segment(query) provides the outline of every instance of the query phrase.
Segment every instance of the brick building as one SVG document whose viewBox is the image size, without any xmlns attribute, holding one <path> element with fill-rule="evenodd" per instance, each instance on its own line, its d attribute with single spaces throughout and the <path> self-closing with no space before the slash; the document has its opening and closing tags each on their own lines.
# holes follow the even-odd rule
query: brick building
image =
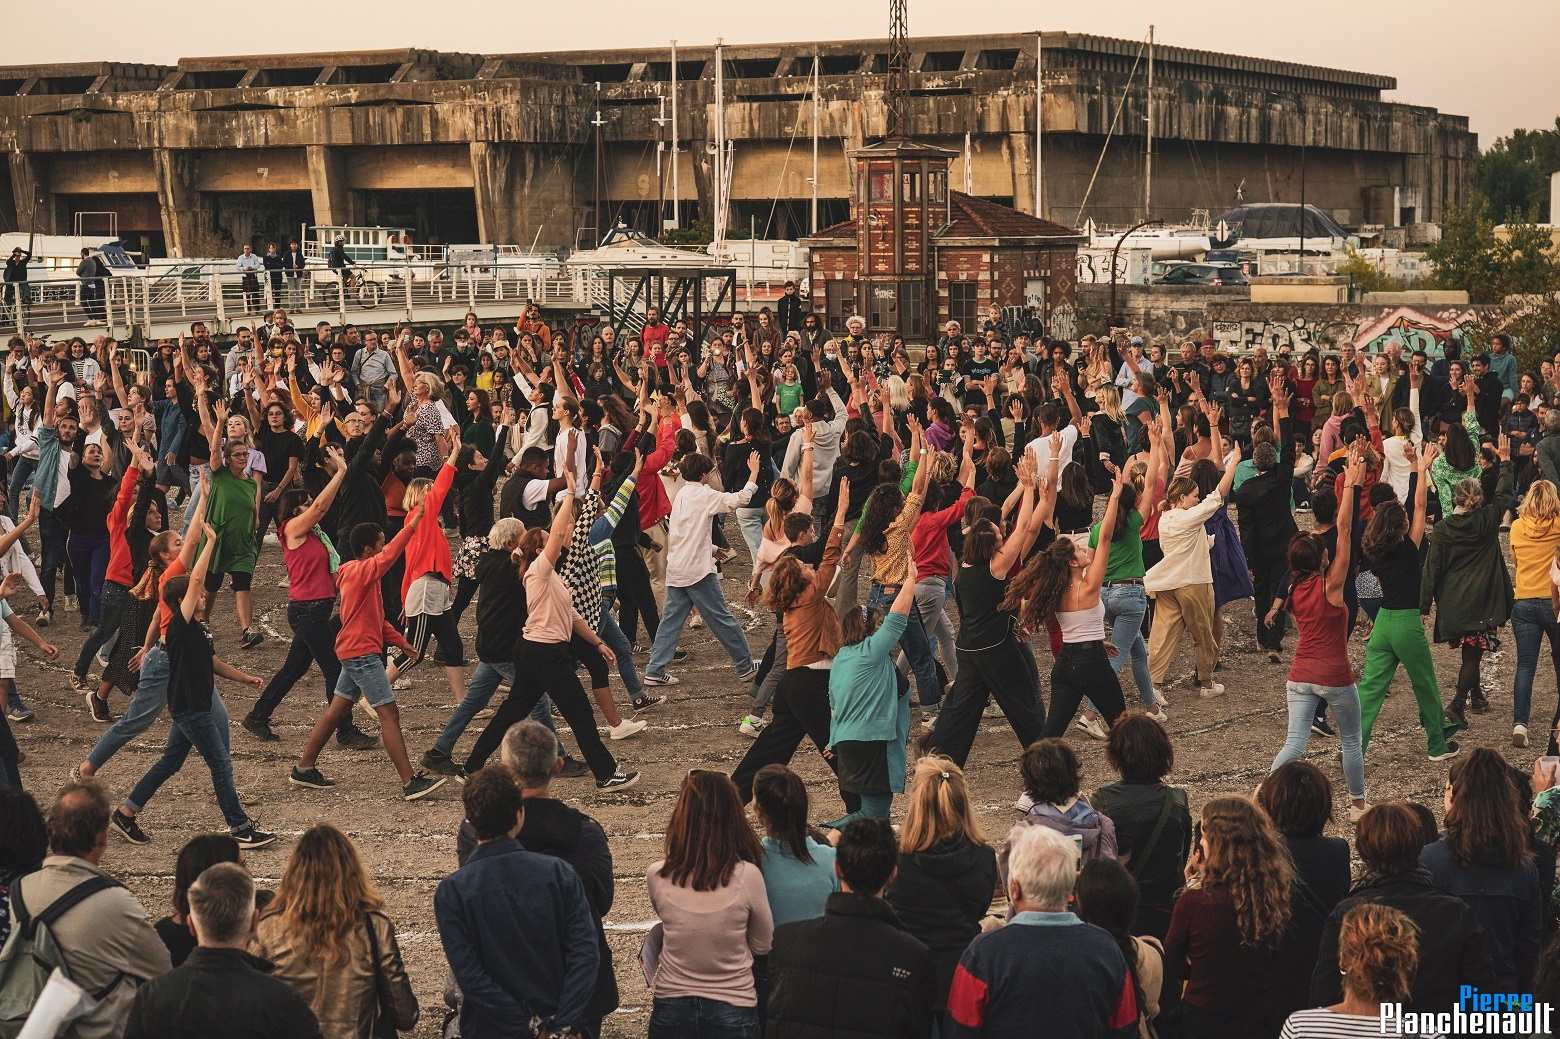
<svg viewBox="0 0 1560 1039">
<path fill-rule="evenodd" d="M 954 152 L 901 138 L 851 151 L 856 171 L 852 218 L 801 239 L 811 250 L 811 300 L 830 330 L 843 331 L 845 318 L 858 313 L 867 319 L 869 332 L 897 332 L 913 343 L 934 337 L 947 320 L 958 320 L 966 330 L 978 328 L 990 304 L 1025 307 L 1057 335 L 1071 336 L 1076 295 L 1076 251 L 1085 238 L 1081 232 L 999 204 L 948 189 L 948 164 Z"/>
</svg>

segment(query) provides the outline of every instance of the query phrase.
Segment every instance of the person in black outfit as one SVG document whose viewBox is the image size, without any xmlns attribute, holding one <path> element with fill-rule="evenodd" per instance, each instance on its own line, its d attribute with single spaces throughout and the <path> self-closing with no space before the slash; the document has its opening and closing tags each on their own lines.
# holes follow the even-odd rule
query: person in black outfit
<svg viewBox="0 0 1560 1039">
<path fill-rule="evenodd" d="M 1471 378 L 1476 390 L 1474 409 L 1485 438 L 1491 441 L 1498 439 L 1502 432 L 1500 419 L 1504 387 L 1498 375 L 1491 371 L 1488 354 L 1478 354 L 1472 360 Z"/>
<path fill-rule="evenodd" d="M 475 562 L 486 548 L 486 539 L 494 521 L 494 491 L 499 477 L 504 474 L 510 458 L 508 447 L 508 426 L 500 425 L 495 432 L 495 458 L 484 458 L 474 445 L 465 445 L 456 459 L 456 475 L 453 487 L 457 508 L 459 534 L 462 540 L 459 559 L 455 565 L 457 584 L 453 613 L 457 625 L 477 590 Z"/>
<path fill-rule="evenodd" d="M 765 1033 L 771 1039 L 820 1039 L 843 1035 L 892 1039 L 923 1039 L 931 1034 L 934 969 L 927 947 L 908 933 L 882 895 L 896 871 L 896 840 L 887 819 L 861 818 L 845 826 L 836 849 L 835 868 L 843 889 L 828 896 L 822 918 L 789 923 L 776 928 L 769 960 L 770 983 Z"/>
<path fill-rule="evenodd" d="M 242 865 L 222 861 L 206 869 L 189 889 L 190 916 L 200 944 L 179 967 L 138 987 L 129 1015 L 124 1039 L 198 1039 L 218 1035 L 239 1039 L 318 1039 L 322 1035 L 316 1017 L 307 1002 L 286 982 L 268 977 L 270 964 L 246 953 L 257 917 L 254 882 Z"/>
<path fill-rule="evenodd" d="M 1356 906 L 1364 903 L 1387 905 L 1406 913 L 1415 923 L 1418 931 L 1418 965 L 1409 998 L 1404 1001 L 1404 1013 L 1443 1012 L 1457 1001 L 1460 985 L 1472 985 L 1483 991 L 1493 991 L 1497 983 L 1485 933 L 1474 911 L 1461 899 L 1438 888 L 1428 871 L 1420 866 L 1419 857 L 1426 836 L 1416 811 L 1402 801 L 1390 801 L 1370 807 L 1356 825 L 1356 846 L 1364 865 L 1364 876 L 1329 915 L 1324 926 L 1310 990 L 1310 1006 L 1327 1006 L 1341 1001 L 1343 994 L 1338 965 L 1339 932 L 1344 916 Z"/>
<path fill-rule="evenodd" d="M 24 306 L 31 303 L 31 294 L 27 279 L 27 266 L 32 257 L 32 252 L 17 246 L 6 260 L 3 274 L 4 294 L 4 301 L 7 306 Z"/>
<path fill-rule="evenodd" d="M 803 321 L 802 306 L 795 281 L 788 281 L 784 284 L 783 293 L 777 304 L 777 322 L 779 330 L 782 334 L 801 330 Z"/>
<path fill-rule="evenodd" d="M 1290 395 L 1282 379 L 1274 378 L 1269 387 L 1278 443 L 1256 443 L 1251 457 L 1258 473 L 1244 482 L 1231 496 L 1238 509 L 1239 534 L 1253 577 L 1257 643 L 1268 652 L 1269 661 L 1277 664 L 1284 631 L 1282 618 L 1270 626 L 1266 620 L 1288 566 L 1287 553 L 1290 540 L 1298 531 L 1290 506 L 1295 458 L 1295 442 L 1288 410 Z"/>
<path fill-rule="evenodd" d="M 282 306 L 283 292 L 283 272 L 286 267 L 284 257 L 279 253 L 276 243 L 270 243 L 265 254 L 262 258 L 263 269 L 267 272 L 271 290 L 271 306 L 276 307 Z"/>
</svg>

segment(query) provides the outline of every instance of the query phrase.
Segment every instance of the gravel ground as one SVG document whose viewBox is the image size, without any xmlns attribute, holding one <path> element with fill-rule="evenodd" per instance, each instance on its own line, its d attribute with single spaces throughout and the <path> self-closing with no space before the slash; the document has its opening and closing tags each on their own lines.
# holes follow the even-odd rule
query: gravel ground
<svg viewBox="0 0 1560 1039">
<path fill-rule="evenodd" d="M 317 821 L 330 820 L 351 834 L 382 889 L 424 1014 L 414 1036 L 435 1037 L 445 1010 L 441 995 L 445 965 L 433 918 L 433 890 L 455 866 L 455 833 L 461 818 L 460 787 L 452 782 L 416 804 L 400 800 L 397 777 L 381 749 L 353 752 L 328 745 L 319 767 L 341 785 L 329 792 L 306 791 L 287 785 L 287 774 L 320 708 L 323 683 L 316 670 L 285 700 L 272 721 L 281 743 L 260 743 L 236 725 L 257 694 L 221 682 L 233 723 L 235 778 L 259 824 L 282 835 L 279 843 L 249 855 L 249 865 L 262 887 L 276 885 L 295 837 Z M 598 796 L 589 779 L 559 781 L 554 794 L 599 820 L 610 838 L 618 891 L 606 924 L 622 992 L 622 1007 L 606 1024 L 607 1037 L 643 1036 L 651 1001 L 638 971 L 637 950 L 654 917 L 645 889 L 644 870 L 661 854 L 662 836 L 681 778 L 690 767 L 732 770 L 750 743 L 736 728 L 748 702 L 722 649 L 706 629 L 688 630 L 682 640 L 690 656 L 675 671 L 682 679 L 667 704 L 648 713 L 649 729 L 612 747 L 624 767 L 642 772 L 640 785 L 618 796 Z M 1251 791 L 1265 774 L 1286 730 L 1283 666 L 1256 654 L 1249 600 L 1227 605 L 1222 698 L 1200 701 L 1183 678 L 1166 689 L 1177 759 L 1172 781 L 1189 788 L 1194 809 L 1216 793 Z M 101 734 L 66 677 L 82 638 L 75 616 L 60 608 L 46 636 L 61 644 L 63 664 L 43 663 L 28 645 L 19 652 L 19 685 L 38 718 L 12 726 L 26 755 L 23 780 L 44 802 Z M 207 773 L 194 758 L 140 817 L 153 843 L 137 848 L 113 836 L 102 865 L 129 885 L 155 918 L 170 912 L 174 859 L 190 836 L 222 827 Z M 1411 693 L 1401 672 L 1378 722 L 1366 766 L 1371 802 L 1399 796 L 1440 808 L 1447 763 L 1428 763 Z M 252 651 L 240 651 L 230 591 L 221 592 L 212 616 L 219 656 L 264 677 L 280 666 L 289 645 L 281 555 L 273 541 L 263 550 L 255 581 L 256 615 L 268 641 Z M 1002 718 L 983 723 L 967 771 L 987 833 L 1000 836 L 1017 817 L 1010 804 L 1020 791 L 1016 765 L 1021 749 Z M 1515 649 L 1511 640 L 1485 661 L 1484 686 L 1495 706 L 1460 739 L 1464 747 L 1495 745 L 1523 769 L 1543 750 L 1510 747 L 1509 708 Z M 414 759 L 430 746 L 454 704 L 441 670 L 426 664 L 413 671 L 413 689 L 399 695 L 403 728 Z M 160 754 L 168 723 L 161 721 L 118 754 L 99 775 L 118 799 Z M 740 606 L 748 565 L 741 557 L 728 564 L 723 582 L 758 656 L 770 635 L 771 619 Z M 815 796 L 814 818 L 838 815 L 838 803 L 819 758 L 806 746 L 795 763 Z M 1086 791 L 1111 780 L 1100 744 L 1073 727 L 1068 737 L 1084 762 Z M 1307 752 L 1334 780 L 1340 821 L 1346 806 L 1335 739 L 1314 738 Z M 1553 672 L 1541 667 L 1533 697 L 1538 736 L 1556 697 Z M 1457 667 L 1449 650 L 1434 648 L 1446 700 Z M 1193 662 L 1186 642 L 1171 674 L 1188 675 Z M 476 611 L 470 610 L 463 631 L 470 647 Z M 1363 659 L 1363 639 L 1350 645 L 1357 669 Z M 127 700 L 114 693 L 112 712 L 121 714 Z M 1041 676 L 1049 670 L 1048 652 L 1041 646 Z M 460 744 L 462 754 L 477 734 L 473 729 Z M 373 719 L 359 717 L 364 729 L 375 731 Z M 742 543 L 732 522 L 731 542 Z M 1136 691 L 1126 678 L 1129 704 Z"/>
</svg>

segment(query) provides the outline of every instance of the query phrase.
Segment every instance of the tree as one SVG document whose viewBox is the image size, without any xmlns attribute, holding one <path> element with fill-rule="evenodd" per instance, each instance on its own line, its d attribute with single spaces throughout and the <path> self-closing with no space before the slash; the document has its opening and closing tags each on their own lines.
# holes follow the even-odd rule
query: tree
<svg viewBox="0 0 1560 1039">
<path fill-rule="evenodd" d="M 1538 130 L 1516 129 L 1510 137 L 1499 138 L 1480 157 L 1478 173 L 1478 192 L 1498 219 L 1506 219 L 1514 214 L 1533 213 L 1536 221 L 1560 222 L 1560 216 L 1549 213 L 1549 176 L 1560 168 L 1560 117 L 1556 117 L 1555 128 Z"/>
<path fill-rule="evenodd" d="M 1505 238 L 1497 238 L 1489 205 L 1481 199 L 1464 209 L 1453 209 L 1442 224 L 1442 237 L 1426 251 L 1426 258 L 1433 263 L 1437 288 L 1467 291 L 1472 303 L 1500 303 L 1507 295 L 1548 293 L 1560 290 L 1560 256 L 1553 248 L 1549 230 L 1535 225 L 1529 216 L 1506 221 Z"/>
<path fill-rule="evenodd" d="M 1354 291 L 1360 294 L 1385 291 L 1394 291 L 1401 288 L 1398 279 L 1394 278 L 1363 255 L 1351 245 L 1345 244 L 1346 261 L 1338 267 L 1335 273 L 1349 278 Z"/>
</svg>

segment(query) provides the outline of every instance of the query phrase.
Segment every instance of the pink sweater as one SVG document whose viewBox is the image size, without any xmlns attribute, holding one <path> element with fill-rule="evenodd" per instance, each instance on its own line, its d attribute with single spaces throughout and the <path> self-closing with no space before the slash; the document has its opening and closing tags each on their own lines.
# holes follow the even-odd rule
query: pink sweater
<svg viewBox="0 0 1560 1039">
<path fill-rule="evenodd" d="M 664 927 L 664 943 L 654 981 L 654 997 L 665 998 L 696 996 L 745 1007 L 757 1006 L 752 970 L 754 956 L 770 952 L 773 922 L 761 869 L 747 862 L 739 863 L 728 886 L 704 893 L 673 884 L 657 874 L 664 862 L 657 861 L 648 868 L 647 880 L 650 899 Z"/>
</svg>

